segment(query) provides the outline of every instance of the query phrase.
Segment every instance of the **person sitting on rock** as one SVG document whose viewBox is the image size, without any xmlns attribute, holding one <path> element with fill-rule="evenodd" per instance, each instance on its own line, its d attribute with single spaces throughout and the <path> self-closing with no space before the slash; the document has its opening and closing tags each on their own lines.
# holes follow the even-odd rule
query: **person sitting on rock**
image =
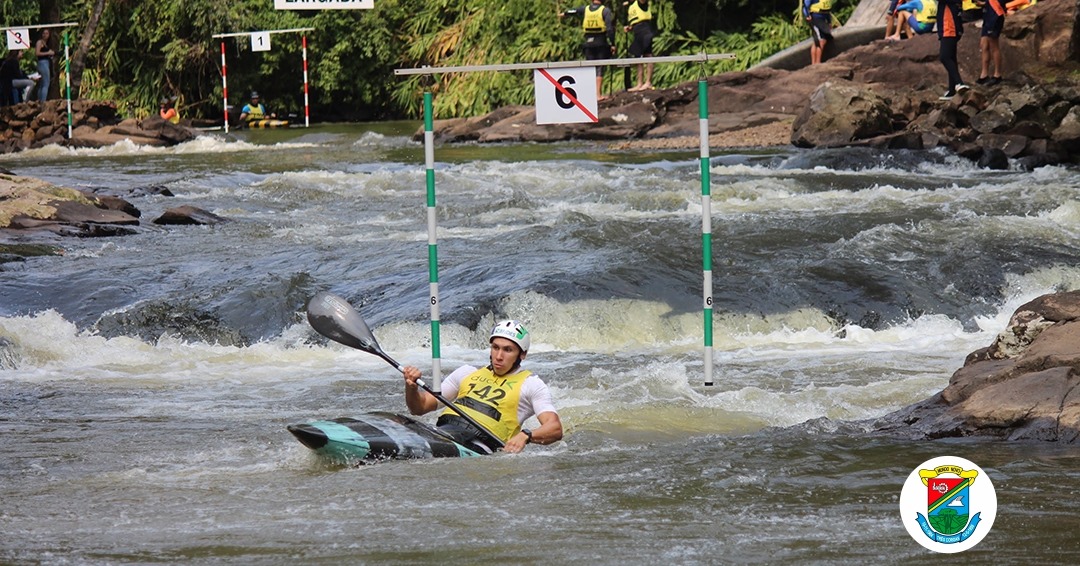
<svg viewBox="0 0 1080 566">
<path fill-rule="evenodd" d="M 180 121 L 180 116 L 174 105 L 173 98 L 166 97 L 161 100 L 159 114 L 161 118 L 173 124 L 178 124 Z"/>
<path fill-rule="evenodd" d="M 904 37 L 910 38 L 912 34 L 907 18 L 900 18 L 897 14 L 897 7 L 900 0 L 891 0 L 886 11 L 886 30 L 885 39 L 890 40 L 895 40 Z"/>
<path fill-rule="evenodd" d="M 933 31 L 936 23 L 938 6 L 936 0 L 910 0 L 897 6 L 896 10 L 897 18 L 908 22 L 911 31 L 917 34 L 925 34 Z M 899 30 L 887 39 L 900 40 Z"/>
<path fill-rule="evenodd" d="M 13 104 L 26 100 L 31 90 L 35 84 L 34 80 L 30 79 L 21 67 L 20 62 L 21 50 L 10 50 L 0 66 L 0 82 L 5 90 L 0 98 L 6 104 Z"/>
</svg>

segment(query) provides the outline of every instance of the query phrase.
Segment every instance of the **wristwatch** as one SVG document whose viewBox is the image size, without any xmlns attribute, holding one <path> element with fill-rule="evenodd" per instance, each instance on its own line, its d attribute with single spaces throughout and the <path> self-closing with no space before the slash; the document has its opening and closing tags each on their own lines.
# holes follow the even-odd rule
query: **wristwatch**
<svg viewBox="0 0 1080 566">
<path fill-rule="evenodd" d="M 523 428 L 520 432 L 524 433 L 527 437 L 526 445 L 533 442 L 533 434 L 531 430 Z"/>
</svg>

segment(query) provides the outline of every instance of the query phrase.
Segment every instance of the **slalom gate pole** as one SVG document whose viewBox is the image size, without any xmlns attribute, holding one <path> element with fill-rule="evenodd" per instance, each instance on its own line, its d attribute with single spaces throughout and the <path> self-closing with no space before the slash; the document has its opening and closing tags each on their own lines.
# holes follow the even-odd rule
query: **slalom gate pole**
<svg viewBox="0 0 1080 566">
<path fill-rule="evenodd" d="M 699 121 L 702 216 L 704 363 L 704 385 L 713 386 L 713 320 L 710 169 L 707 81 L 703 77 L 699 82 Z M 653 63 L 698 62 L 735 58 L 734 54 L 709 54 L 701 53 L 696 55 L 576 61 L 519 63 L 506 64 L 436 67 L 425 66 L 406 69 L 395 69 L 395 75 L 432 75 L 438 73 L 462 73 L 613 66 L 624 66 Z M 433 131 L 431 92 L 424 92 L 425 123 L 425 157 L 427 168 L 429 251 L 429 265 L 431 293 L 433 369 L 435 390 L 439 392 L 440 382 L 438 301 L 437 284 L 437 255 L 435 229 L 435 199 Z"/>
<path fill-rule="evenodd" d="M 712 354 L 713 340 L 713 314 L 711 228 L 710 161 L 707 83 L 703 77 L 698 84 L 699 112 L 700 164 L 702 204 L 703 293 L 704 343 L 704 385 L 713 386 L 713 358 Z"/>
<path fill-rule="evenodd" d="M 221 67 L 223 87 L 223 101 L 224 131 L 227 135 L 229 131 L 228 101 L 227 84 L 226 59 L 226 48 L 224 38 L 221 42 Z"/>
<path fill-rule="evenodd" d="M 305 127 L 309 127 L 310 123 L 309 102 L 308 77 L 307 38 L 306 40 L 306 35 L 302 35 L 302 49 L 303 71 L 304 99 Z"/>
<path fill-rule="evenodd" d="M 424 136 L 427 200 L 428 244 L 429 276 L 432 348 L 432 372 L 431 381 L 433 390 L 437 393 L 441 392 L 440 314 L 439 309 L 437 236 L 437 218 L 434 161 L 433 105 L 431 91 L 424 91 Z"/>
<path fill-rule="evenodd" d="M 69 42 L 69 34 L 65 32 L 63 35 L 64 43 L 65 71 L 65 81 L 67 116 L 67 125 L 68 139 L 72 138 L 73 129 L 72 127 L 73 123 L 71 97 L 71 84 Z"/>
</svg>

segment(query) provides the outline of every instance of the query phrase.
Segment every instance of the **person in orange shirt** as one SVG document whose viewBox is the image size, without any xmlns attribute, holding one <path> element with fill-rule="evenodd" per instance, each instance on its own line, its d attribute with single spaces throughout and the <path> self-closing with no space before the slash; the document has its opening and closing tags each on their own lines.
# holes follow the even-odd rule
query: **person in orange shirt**
<svg viewBox="0 0 1080 566">
<path fill-rule="evenodd" d="M 174 107 L 174 104 L 171 98 L 163 98 L 160 105 L 159 114 L 161 118 L 173 124 L 178 124 L 180 120 L 180 117 L 177 111 Z"/>
<path fill-rule="evenodd" d="M 1001 82 L 1003 58 L 1000 47 L 1000 35 L 1003 29 L 1006 15 L 1006 7 L 1001 0 L 986 0 L 982 7 L 983 13 L 983 22 L 980 39 L 981 67 L 980 78 L 976 81 L 978 85 L 993 86 Z M 991 75 L 991 65 L 994 69 Z"/>
<path fill-rule="evenodd" d="M 961 4 L 962 0 L 939 0 L 937 23 L 939 42 L 939 58 L 946 70 L 948 75 L 949 87 L 945 94 L 938 98 L 942 100 L 949 100 L 957 94 L 970 89 L 963 82 L 959 69 L 957 55 L 959 41 L 963 33 L 963 26 L 960 15 L 962 10 Z"/>
</svg>

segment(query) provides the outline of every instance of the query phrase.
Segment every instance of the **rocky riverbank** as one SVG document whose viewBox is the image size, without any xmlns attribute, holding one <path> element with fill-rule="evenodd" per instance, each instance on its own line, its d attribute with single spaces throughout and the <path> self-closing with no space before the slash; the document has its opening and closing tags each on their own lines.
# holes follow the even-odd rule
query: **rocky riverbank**
<svg viewBox="0 0 1080 566">
<path fill-rule="evenodd" d="M 879 432 L 914 439 L 927 439 L 976 436 L 1016 440 L 1052 441 L 1073 444 L 1080 442 L 1080 290 L 1042 296 L 1018 308 L 1014 313 L 1008 325 L 991 345 L 968 355 L 963 367 L 955 372 L 944 390 L 931 398 L 898 411 L 870 424 Z"/>
<path fill-rule="evenodd" d="M 1073 160 L 1080 146 L 1080 40 L 1077 30 L 1078 6 L 1074 0 L 1045 0 L 1030 8 L 1008 16 L 1001 43 L 1006 63 L 1005 81 L 993 87 L 975 86 L 980 64 L 978 25 L 968 23 L 958 50 L 962 75 L 974 88 L 945 102 L 937 99 L 946 89 L 945 73 L 938 59 L 938 39 L 932 34 L 897 42 L 881 40 L 847 50 L 822 64 L 791 70 L 764 67 L 707 78 L 710 141 L 717 147 L 792 145 L 800 147 L 834 147 L 860 145 L 898 149 L 947 148 L 991 167 L 1004 167 L 1014 158 L 1022 168 Z M 695 82 L 668 89 L 639 92 L 620 92 L 601 104 L 598 124 L 536 125 L 533 107 L 506 107 L 477 118 L 442 120 L 435 122 L 436 139 L 445 142 L 469 141 L 482 142 L 558 141 L 574 139 L 608 141 L 616 148 L 692 148 L 698 145 L 698 88 Z"/>
<path fill-rule="evenodd" d="M 0 153 L 11 153 L 53 144 L 70 147 L 105 147 L 127 139 L 141 145 L 162 146 L 175 145 L 193 139 L 199 135 L 199 131 L 183 125 L 174 125 L 155 115 L 142 120 L 120 118 L 115 103 L 80 99 L 71 102 L 70 123 L 66 100 L 30 101 L 0 108 Z M 69 125 L 71 129 L 70 138 L 68 134 Z"/>
</svg>

